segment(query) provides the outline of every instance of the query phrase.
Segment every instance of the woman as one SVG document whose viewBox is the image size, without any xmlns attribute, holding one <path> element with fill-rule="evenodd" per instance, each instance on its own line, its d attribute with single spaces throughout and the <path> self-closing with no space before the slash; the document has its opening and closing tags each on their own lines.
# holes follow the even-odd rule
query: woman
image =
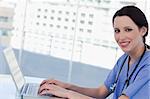
<svg viewBox="0 0 150 99">
<path fill-rule="evenodd" d="M 150 90 L 149 86 L 150 78 L 150 52 L 149 48 L 150 48 L 145 42 L 145 38 L 148 34 L 148 23 L 146 18 L 143 12 L 138 8 L 134 6 L 125 6 L 116 12 L 112 20 L 114 31 L 114 36 L 117 43 L 124 52 L 124 56 L 123 54 L 118 60 L 116 64 L 108 76 L 103 85 L 98 88 L 85 88 L 74 85 L 67 83 L 61 82 L 57 80 L 44 80 L 41 84 L 41 88 L 40 86 L 39 93 L 40 95 L 44 95 L 48 93 L 50 93 L 57 96 L 72 99 L 90 99 L 95 98 L 100 99 L 104 99 L 112 93 L 114 93 L 113 98 L 114 99 L 142 99 L 149 99 Z M 137 94 L 142 95 L 144 96 L 137 97 L 135 97 L 139 95 Z"/>
</svg>

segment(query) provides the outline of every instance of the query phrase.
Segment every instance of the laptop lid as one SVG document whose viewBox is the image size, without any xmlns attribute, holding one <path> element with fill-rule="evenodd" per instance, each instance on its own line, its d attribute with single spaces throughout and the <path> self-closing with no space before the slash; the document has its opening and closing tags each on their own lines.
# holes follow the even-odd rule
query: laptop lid
<svg viewBox="0 0 150 99">
<path fill-rule="evenodd" d="M 25 80 L 23 75 L 19 66 L 14 52 L 12 48 L 10 47 L 6 48 L 3 50 L 3 51 L 7 64 L 8 64 L 11 75 L 15 83 L 17 90 L 20 91 L 22 87 L 25 83 Z"/>
</svg>

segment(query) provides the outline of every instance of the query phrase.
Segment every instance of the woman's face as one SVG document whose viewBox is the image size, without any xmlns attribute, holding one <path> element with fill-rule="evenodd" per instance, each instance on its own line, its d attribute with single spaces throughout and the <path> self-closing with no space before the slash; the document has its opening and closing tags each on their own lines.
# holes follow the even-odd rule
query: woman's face
<svg viewBox="0 0 150 99">
<path fill-rule="evenodd" d="M 143 27 L 139 29 L 137 25 L 133 22 L 131 18 L 127 16 L 117 16 L 114 20 L 113 26 L 114 28 L 114 33 L 115 31 L 114 36 L 116 41 L 120 47 L 123 51 L 128 53 L 134 50 L 137 50 L 139 46 L 140 48 L 142 44 L 143 47 L 143 41 L 142 36 L 144 35 L 145 31 L 143 31 L 144 29 Z"/>
</svg>

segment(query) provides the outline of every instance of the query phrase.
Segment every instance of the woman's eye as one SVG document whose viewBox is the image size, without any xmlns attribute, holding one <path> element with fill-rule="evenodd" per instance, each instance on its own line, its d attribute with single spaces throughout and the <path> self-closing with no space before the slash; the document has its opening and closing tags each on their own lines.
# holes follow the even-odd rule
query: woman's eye
<svg viewBox="0 0 150 99">
<path fill-rule="evenodd" d="M 126 32 L 129 32 L 133 30 L 134 29 L 125 29 Z"/>
<path fill-rule="evenodd" d="M 119 33 L 121 31 L 119 29 L 115 29 L 114 31 L 115 33 Z"/>
</svg>

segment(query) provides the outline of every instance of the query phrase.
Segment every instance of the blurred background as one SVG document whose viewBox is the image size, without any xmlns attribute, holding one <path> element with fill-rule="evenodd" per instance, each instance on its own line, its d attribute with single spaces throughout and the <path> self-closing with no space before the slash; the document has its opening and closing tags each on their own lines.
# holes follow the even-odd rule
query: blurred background
<svg viewBox="0 0 150 99">
<path fill-rule="evenodd" d="M 17 60 L 25 76 L 29 76 L 47 78 L 55 78 L 64 81 L 73 83 L 84 86 L 92 87 L 96 87 L 102 84 L 106 78 L 109 72 L 113 67 L 118 59 L 123 53 L 117 45 L 114 39 L 114 34 L 112 26 L 112 17 L 117 10 L 126 5 L 135 5 L 139 7 L 146 15 L 149 22 L 150 22 L 150 0 L 0 0 L 0 74 L 9 74 L 9 70 L 6 62 L 3 55 L 2 50 L 9 46 L 13 47 L 16 55 Z M 150 33 L 147 38 L 147 44 L 150 44 Z"/>
</svg>

